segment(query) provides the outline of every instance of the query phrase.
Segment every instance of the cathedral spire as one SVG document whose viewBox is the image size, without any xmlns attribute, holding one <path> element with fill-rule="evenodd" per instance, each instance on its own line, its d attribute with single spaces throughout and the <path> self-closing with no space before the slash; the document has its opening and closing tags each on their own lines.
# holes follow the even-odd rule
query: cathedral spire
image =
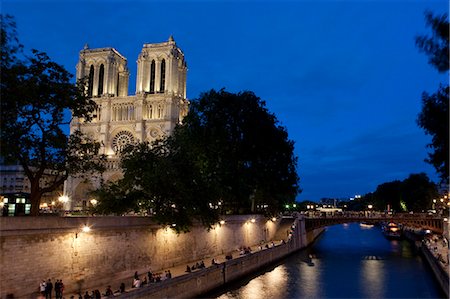
<svg viewBox="0 0 450 299">
<path fill-rule="evenodd" d="M 173 35 L 170 35 L 168 40 L 169 42 L 173 42 L 174 40 Z"/>
</svg>

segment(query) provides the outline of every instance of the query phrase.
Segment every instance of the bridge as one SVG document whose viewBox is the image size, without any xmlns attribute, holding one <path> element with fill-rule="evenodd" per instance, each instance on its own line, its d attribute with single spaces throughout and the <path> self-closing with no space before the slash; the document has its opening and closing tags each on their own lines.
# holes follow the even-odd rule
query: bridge
<svg viewBox="0 0 450 299">
<path fill-rule="evenodd" d="M 344 214 L 342 215 L 331 215 L 316 217 L 306 217 L 305 224 L 306 231 L 310 231 L 317 228 L 339 224 L 350 223 L 355 222 L 373 224 L 385 222 L 395 222 L 395 223 L 414 228 L 418 228 L 428 230 L 438 234 L 443 234 L 444 230 L 444 225 L 448 224 L 442 218 L 424 214 L 399 214 L 393 215 L 375 214 L 370 215 L 350 214 L 351 215 Z"/>
</svg>

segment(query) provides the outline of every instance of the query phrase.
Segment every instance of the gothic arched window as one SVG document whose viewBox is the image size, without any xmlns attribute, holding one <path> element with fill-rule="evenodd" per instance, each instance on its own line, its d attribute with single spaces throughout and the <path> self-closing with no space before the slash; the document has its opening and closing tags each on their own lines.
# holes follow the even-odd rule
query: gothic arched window
<svg viewBox="0 0 450 299">
<path fill-rule="evenodd" d="M 150 93 L 154 93 L 155 91 L 155 71 L 156 65 L 155 67 L 155 62 L 153 59 L 151 63 L 150 74 Z"/>
<path fill-rule="evenodd" d="M 120 76 L 121 75 L 117 74 L 116 90 L 116 96 L 119 96 L 119 92 L 120 80 Z"/>
<path fill-rule="evenodd" d="M 88 96 L 91 97 L 92 97 L 93 93 L 93 89 L 94 73 L 94 67 L 95 66 L 91 65 L 89 73 L 88 82 Z"/>
<path fill-rule="evenodd" d="M 104 73 L 104 66 L 102 63 L 100 66 L 99 75 L 98 90 L 98 94 L 100 97 L 103 93 L 103 89 Z"/>
<path fill-rule="evenodd" d="M 162 93 L 164 93 L 165 87 L 165 68 L 166 66 L 164 58 L 161 63 L 161 74 L 160 91 Z"/>
</svg>

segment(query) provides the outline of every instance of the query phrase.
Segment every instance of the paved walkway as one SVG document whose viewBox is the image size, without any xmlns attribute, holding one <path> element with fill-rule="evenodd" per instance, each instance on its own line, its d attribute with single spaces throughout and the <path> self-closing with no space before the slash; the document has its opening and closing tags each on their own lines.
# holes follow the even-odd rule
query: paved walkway
<svg viewBox="0 0 450 299">
<path fill-rule="evenodd" d="M 162 280 L 166 279 L 165 272 L 170 270 L 172 277 L 176 277 L 190 274 L 186 272 L 186 266 L 188 265 L 191 267 L 197 263 L 204 262 L 206 268 L 211 266 L 212 258 L 218 263 L 226 262 L 226 254 L 222 254 L 206 259 L 192 261 L 186 264 L 159 270 L 152 269 L 153 274 L 160 274 Z M 97 286 L 86 289 L 82 291 L 81 295 L 84 296 L 86 290 L 92 297 L 92 291 L 98 289 L 101 293 L 103 298 L 109 284 L 113 292 L 114 292 L 114 296 L 120 296 L 119 287 L 122 282 L 125 283 L 125 292 L 129 292 L 135 290 L 132 287 L 134 277 L 130 276 L 119 279 L 114 279 L 107 285 Z M 269 246 L 273 246 L 271 240 L 270 242 L 264 243 L 260 246 L 258 245 L 250 247 L 251 248 L 251 252 L 255 252 L 266 249 L 266 245 Z M 64 298 L 68 299 L 74 296 L 73 298 L 78 299 L 80 295 L 77 293 L 70 293 L 64 294 Z M 138 276 L 142 282 L 146 276 L 148 281 L 147 272 L 138 272 Z M 236 250 L 232 252 L 232 257 L 235 258 L 239 257 L 241 255 L 239 251 Z M 157 281 L 146 285 L 140 286 L 144 288 L 158 283 Z M 275 241 L 275 246 L 282 243 L 279 241 Z M 201 271 L 201 269 L 196 269 L 191 272 Z"/>
</svg>

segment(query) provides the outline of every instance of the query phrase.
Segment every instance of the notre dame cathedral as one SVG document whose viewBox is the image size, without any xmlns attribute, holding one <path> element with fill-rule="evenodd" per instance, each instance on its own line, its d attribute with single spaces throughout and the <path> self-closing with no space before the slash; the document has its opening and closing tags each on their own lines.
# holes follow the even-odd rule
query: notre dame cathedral
<svg viewBox="0 0 450 299">
<path fill-rule="evenodd" d="M 73 119 L 70 125 L 70 133 L 78 129 L 92 138 L 100 142 L 102 146 L 101 153 L 108 155 L 107 170 L 101 178 L 84 179 L 73 177 L 69 177 L 65 184 L 65 195 L 70 198 L 66 208 L 73 210 L 86 208 L 91 204 L 88 192 L 99 187 L 101 180 L 106 181 L 118 180 L 121 176 L 121 171 L 119 167 L 119 153 L 127 144 L 144 141 L 152 141 L 169 134 L 188 112 L 188 101 L 186 97 L 186 82 L 187 66 L 184 55 L 171 36 L 167 42 L 144 44 L 137 61 L 136 95 L 128 96 L 129 72 L 127 66 L 127 59 L 114 48 L 104 48 L 90 49 L 86 46 L 80 52 L 79 61 L 76 67 L 76 79 L 88 78 L 87 92 L 98 105 L 92 122 L 84 122 L 80 119 Z"/>
</svg>

